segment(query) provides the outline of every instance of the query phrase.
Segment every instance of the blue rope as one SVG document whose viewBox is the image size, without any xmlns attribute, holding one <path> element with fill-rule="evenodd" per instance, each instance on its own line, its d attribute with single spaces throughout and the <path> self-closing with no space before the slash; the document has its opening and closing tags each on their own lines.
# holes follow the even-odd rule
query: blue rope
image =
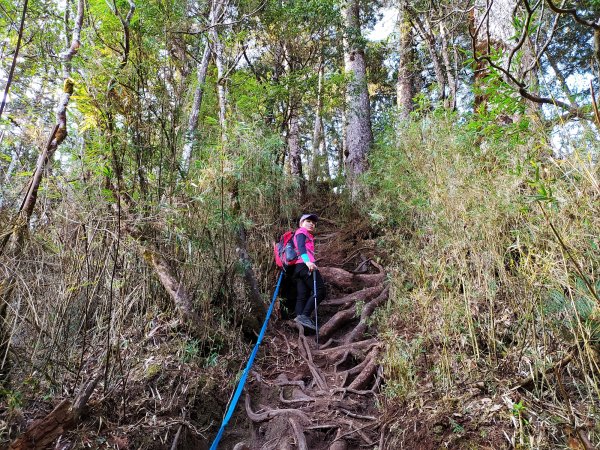
<svg viewBox="0 0 600 450">
<path fill-rule="evenodd" d="M 242 392 L 249 372 L 252 366 L 262 340 L 266 331 L 269 319 L 272 313 L 284 272 L 281 271 L 275 290 L 274 294 L 256 343 L 250 356 L 246 367 L 240 379 L 233 397 L 230 403 L 218 433 L 209 450 L 216 450 L 225 429 L 234 411 Z"/>
</svg>

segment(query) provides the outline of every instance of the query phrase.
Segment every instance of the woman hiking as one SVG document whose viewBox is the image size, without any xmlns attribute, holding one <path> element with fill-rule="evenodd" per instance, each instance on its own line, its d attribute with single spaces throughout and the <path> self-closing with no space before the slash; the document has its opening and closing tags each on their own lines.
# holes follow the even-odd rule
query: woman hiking
<svg viewBox="0 0 600 450">
<path fill-rule="evenodd" d="M 315 296 L 314 289 L 315 280 L 312 276 L 316 276 L 316 295 L 317 303 L 319 303 L 325 298 L 326 292 L 324 282 L 315 263 L 315 247 L 313 234 L 318 220 L 318 216 L 314 214 L 305 214 L 300 217 L 299 226 L 294 235 L 294 246 L 299 256 L 292 266 L 293 268 L 292 280 L 295 281 L 297 291 L 295 309 L 296 316 L 295 321 L 303 326 L 312 330 L 316 329 L 315 322 L 310 318 L 315 306 L 314 297 Z"/>
</svg>

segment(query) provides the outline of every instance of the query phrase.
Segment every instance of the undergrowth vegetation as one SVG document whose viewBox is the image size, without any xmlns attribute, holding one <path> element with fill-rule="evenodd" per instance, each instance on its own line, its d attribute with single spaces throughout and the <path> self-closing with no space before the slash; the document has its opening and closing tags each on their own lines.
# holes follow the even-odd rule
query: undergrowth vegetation
<svg viewBox="0 0 600 450">
<path fill-rule="evenodd" d="M 600 351 L 599 289 L 600 251 L 600 185 L 597 144 L 591 142 L 558 159 L 544 134 L 522 120 L 508 125 L 487 124 L 487 133 L 481 133 L 481 124 L 465 121 L 444 112 L 436 112 L 399 130 L 391 126 L 380 138 L 372 158 L 369 180 L 373 196 L 367 208 L 373 223 L 384 233 L 379 244 L 388 250 L 393 275 L 390 302 L 380 321 L 387 347 L 383 360 L 386 376 L 386 402 L 403 402 L 409 409 L 418 408 L 420 419 L 433 424 L 443 422 L 457 441 L 494 421 L 497 430 L 504 430 L 498 441 L 524 448 L 556 448 L 576 435 L 579 426 L 597 424 Z M 423 406 L 436 398 L 439 402 L 435 412 Z M 396 431 L 405 433 L 409 418 L 405 418 Z M 600 428 L 594 428 L 592 442 L 600 440 Z"/>
<path fill-rule="evenodd" d="M 39 409 L 51 408 L 53 398 L 75 395 L 82 384 L 95 374 L 103 373 L 102 396 L 106 399 L 95 423 L 101 428 L 103 422 L 133 424 L 146 417 L 159 416 L 139 429 L 121 429 L 132 446 L 147 448 L 165 441 L 174 421 L 189 411 L 200 426 L 208 426 L 221 415 L 225 379 L 232 383 L 251 342 L 241 334 L 241 324 L 250 307 L 236 246 L 236 234 L 242 224 L 249 233 L 248 244 L 262 292 L 269 292 L 272 280 L 271 243 L 274 231 L 288 224 L 273 222 L 273 218 L 295 216 L 298 206 L 289 201 L 297 187 L 284 176 L 282 167 L 274 162 L 283 145 L 279 137 L 264 131 L 260 126 L 240 124 L 230 132 L 229 141 L 235 152 L 215 146 L 199 149 L 203 156 L 191 170 L 186 182 L 172 183 L 176 190 L 162 201 L 136 197 L 136 214 L 122 214 L 113 192 L 103 187 L 105 174 L 81 170 L 65 156 L 55 167 L 39 199 L 40 211 L 34 218 L 22 253 L 1 267 L 4 272 L 18 273 L 12 286 L 13 300 L 7 314 L 10 337 L 8 356 L 11 367 L 2 397 L 10 400 L 0 422 L 0 442 L 6 442 L 31 418 L 22 414 Z M 201 331 L 186 329 L 148 259 L 143 239 L 137 239 L 123 230 L 135 226 L 149 229 L 157 249 L 179 277 L 205 327 Z M 160 198 L 161 189 L 159 177 L 149 173 L 147 190 Z M 237 186 L 238 212 L 230 194 L 232 183 Z M 0 230 L 9 228 L 9 217 L 2 216 Z M 202 429 L 194 429 L 195 438 L 202 440 Z M 79 435 L 79 444 L 84 445 L 86 430 Z M 11 193 L 5 191 L 5 199 L 11 199 Z"/>
</svg>

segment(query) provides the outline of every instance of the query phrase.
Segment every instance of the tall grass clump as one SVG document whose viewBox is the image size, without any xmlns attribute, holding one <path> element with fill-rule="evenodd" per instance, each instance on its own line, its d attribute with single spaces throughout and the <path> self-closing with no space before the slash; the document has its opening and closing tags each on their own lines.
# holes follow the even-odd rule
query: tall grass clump
<svg viewBox="0 0 600 450">
<path fill-rule="evenodd" d="M 473 429 L 489 411 L 506 427 L 505 438 L 516 446 L 554 448 L 583 432 L 595 443 L 600 440 L 600 429 L 595 427 L 599 404 L 598 388 L 600 339 L 599 292 L 600 178 L 598 172 L 598 146 L 577 149 L 560 159 L 556 158 L 547 137 L 522 120 L 510 125 L 490 125 L 483 135 L 480 124 L 438 112 L 398 129 L 392 125 L 380 137 L 371 161 L 370 187 L 373 195 L 367 211 L 383 235 L 381 244 L 387 248 L 393 270 L 391 299 L 382 322 L 388 347 L 383 363 L 388 375 L 387 398 L 414 406 L 422 404 L 424 396 L 440 401 L 439 415 L 458 413 Z"/>
</svg>

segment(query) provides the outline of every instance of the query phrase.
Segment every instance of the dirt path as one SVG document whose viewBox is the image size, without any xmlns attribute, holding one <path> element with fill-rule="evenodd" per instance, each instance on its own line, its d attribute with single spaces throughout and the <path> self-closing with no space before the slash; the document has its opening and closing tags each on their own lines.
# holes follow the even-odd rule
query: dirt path
<svg viewBox="0 0 600 450">
<path fill-rule="evenodd" d="M 262 357 L 255 367 L 246 389 L 244 403 L 237 408 L 243 413 L 244 408 L 249 422 L 249 429 L 232 430 L 221 448 L 250 449 L 321 449 L 338 450 L 360 448 L 372 448 L 380 442 L 380 422 L 375 402 L 382 377 L 382 371 L 378 363 L 381 346 L 369 325 L 373 312 L 386 301 L 388 294 L 383 269 L 365 257 L 358 242 L 341 231 L 317 235 L 317 252 L 330 256 L 317 261 L 328 288 L 328 297 L 319 307 L 320 344 L 318 349 L 314 334 L 292 321 L 273 321 L 261 350 Z M 339 242 L 354 242 L 347 251 L 340 251 Z"/>
</svg>

